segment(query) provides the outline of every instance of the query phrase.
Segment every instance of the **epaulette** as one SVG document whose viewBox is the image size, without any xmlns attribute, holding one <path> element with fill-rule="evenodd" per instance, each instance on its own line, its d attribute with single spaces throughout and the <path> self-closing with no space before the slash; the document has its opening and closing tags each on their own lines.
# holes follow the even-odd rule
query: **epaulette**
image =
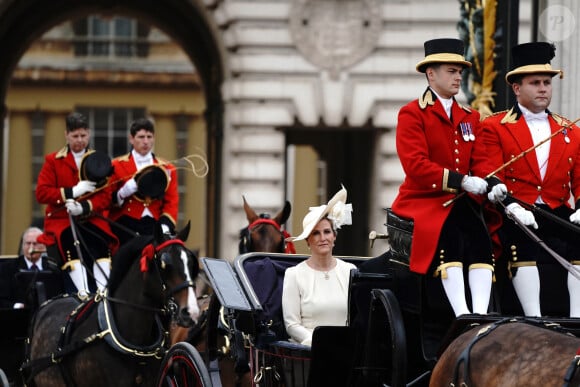
<svg viewBox="0 0 580 387">
<path fill-rule="evenodd" d="M 129 153 L 122 155 L 115 158 L 113 159 L 117 161 L 122 161 L 126 162 L 129 161 L 130 157 L 130 153 Z"/>
<path fill-rule="evenodd" d="M 562 116 L 556 113 L 550 112 L 551 117 L 554 119 L 559 126 L 568 126 L 574 125 L 574 123 L 565 117 Z"/>
<path fill-rule="evenodd" d="M 493 117 L 497 115 L 503 114 L 507 112 L 509 110 L 505 109 L 507 110 L 503 110 L 501 111 L 495 112 L 486 117 L 486 118 Z"/>
<path fill-rule="evenodd" d="M 472 109 L 468 106 L 461 104 L 457 102 L 457 103 L 461 109 L 462 109 L 468 113 L 471 113 L 472 111 Z"/>
<path fill-rule="evenodd" d="M 517 121 L 518 113 L 513 111 L 513 108 L 511 108 L 505 115 L 500 122 L 501 124 L 510 123 L 516 123 Z"/>
<path fill-rule="evenodd" d="M 419 98 L 418 102 L 419 106 L 422 110 L 426 108 L 427 106 L 428 105 L 432 105 L 431 106 L 435 104 L 435 101 L 433 97 L 432 93 L 430 89 L 427 89 L 425 93 Z"/>
<path fill-rule="evenodd" d="M 65 146 L 57 152 L 55 158 L 58 159 L 62 158 L 66 158 L 68 153 L 68 148 L 69 147 Z"/>
<path fill-rule="evenodd" d="M 159 165 L 165 166 L 170 168 L 173 166 L 169 160 L 159 157 L 155 156 L 154 157 L 157 161 Z"/>
</svg>

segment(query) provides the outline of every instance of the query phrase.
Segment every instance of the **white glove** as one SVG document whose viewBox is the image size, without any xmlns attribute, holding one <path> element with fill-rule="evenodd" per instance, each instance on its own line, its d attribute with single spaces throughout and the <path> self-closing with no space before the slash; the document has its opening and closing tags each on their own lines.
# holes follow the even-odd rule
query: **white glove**
<svg viewBox="0 0 580 387">
<path fill-rule="evenodd" d="M 580 209 L 577 209 L 569 218 L 570 222 L 577 224 L 580 224 Z"/>
<path fill-rule="evenodd" d="M 486 193 L 488 183 L 484 179 L 474 176 L 465 176 L 462 181 L 461 186 L 464 190 L 470 193 L 475 194 L 482 194 Z"/>
<path fill-rule="evenodd" d="M 121 188 L 118 192 L 119 199 L 123 200 L 137 192 L 138 187 L 136 182 L 134 178 L 132 178 L 126 182 Z"/>
<path fill-rule="evenodd" d="M 165 224 L 161 224 L 162 233 L 165 234 L 171 234 L 171 232 L 169 226 Z"/>
<path fill-rule="evenodd" d="M 521 223 L 527 226 L 531 226 L 535 229 L 538 229 L 538 225 L 532 212 L 525 209 L 517 203 L 510 203 L 506 208 L 506 214 L 510 214 L 516 218 Z"/>
<path fill-rule="evenodd" d="M 78 202 L 74 200 L 70 199 L 67 199 L 65 204 L 68 213 L 74 216 L 78 216 L 82 214 L 83 213 L 83 209 L 82 205 Z"/>
<path fill-rule="evenodd" d="M 507 188 L 505 184 L 496 184 L 491 190 L 488 194 L 488 199 L 493 203 L 497 203 L 504 200 L 507 196 Z"/>
<path fill-rule="evenodd" d="M 93 192 L 95 190 L 96 184 L 96 183 L 91 181 L 85 180 L 80 180 L 72 189 L 72 194 L 74 198 L 77 198 L 87 193 Z"/>
</svg>

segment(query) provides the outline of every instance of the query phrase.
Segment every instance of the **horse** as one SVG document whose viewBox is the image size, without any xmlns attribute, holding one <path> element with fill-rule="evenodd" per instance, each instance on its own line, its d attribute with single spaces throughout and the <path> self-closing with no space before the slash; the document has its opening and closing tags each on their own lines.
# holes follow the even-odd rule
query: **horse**
<svg viewBox="0 0 580 387">
<path fill-rule="evenodd" d="M 483 386 L 487 387 L 500 386 L 580 386 L 580 374 L 577 370 L 580 364 L 580 339 L 559 324 L 547 320 L 527 318 L 514 318 L 506 317 L 492 323 L 478 325 L 455 338 L 443 352 L 437 361 L 431 375 L 429 387 L 458 386 L 472 387 Z"/>
<path fill-rule="evenodd" d="M 103 290 L 82 300 L 76 296 L 66 295 L 51 300 L 41 306 L 36 313 L 31 324 L 27 351 L 28 359 L 21 367 L 27 383 L 33 380 L 36 386 L 68 386 L 139 385 L 148 386 L 154 384 L 164 355 L 168 348 L 168 322 L 173 319 L 183 326 L 192 326 L 192 321 L 188 311 L 188 300 L 191 287 L 198 271 L 197 259 L 184 245 L 190 230 L 190 223 L 174 237 L 162 233 L 161 225 L 157 224 L 154 236 L 139 236 L 122 246 L 112 259 L 113 265 L 107 287 Z"/>
<path fill-rule="evenodd" d="M 266 213 L 257 214 L 253 208 L 248 203 L 243 195 L 243 206 L 249 225 L 240 230 L 239 253 L 258 252 L 289 253 L 295 253 L 294 245 L 290 242 L 288 244 L 285 240 L 289 235 L 286 230 L 280 227 L 285 223 L 289 216 L 291 211 L 291 205 L 289 201 L 286 201 L 284 207 L 278 212 L 274 218 L 270 218 L 270 215 Z"/>
<path fill-rule="evenodd" d="M 191 343 L 201 353 L 205 354 L 206 359 L 219 358 L 220 379 L 223 387 L 240 386 L 251 386 L 250 374 L 247 365 L 247 355 L 241 337 L 233 338 L 238 343 L 231 346 L 229 336 L 231 332 L 222 314 L 223 310 L 215 294 L 209 288 L 205 290 L 209 295 L 205 300 L 205 309 L 201 314 L 198 323 L 190 329 L 178 328 L 172 332 L 172 343 L 183 341 Z M 239 254 L 253 252 L 295 253 L 294 245 L 284 241 L 290 235 L 281 227 L 287 220 L 291 212 L 291 205 L 288 200 L 272 219 L 268 213 L 258 214 L 249 204 L 244 196 L 242 196 L 244 210 L 248 224 L 240 230 L 238 250 Z M 203 269 L 199 278 L 204 277 Z M 233 356 L 231 350 L 237 351 Z"/>
</svg>

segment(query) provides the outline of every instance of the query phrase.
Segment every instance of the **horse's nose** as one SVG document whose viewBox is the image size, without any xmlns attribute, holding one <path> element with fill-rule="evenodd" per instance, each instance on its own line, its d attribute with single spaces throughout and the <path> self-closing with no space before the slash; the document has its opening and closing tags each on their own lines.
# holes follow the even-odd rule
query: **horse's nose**
<svg viewBox="0 0 580 387">
<path fill-rule="evenodd" d="M 177 317 L 177 324 L 180 326 L 188 328 L 192 326 L 193 326 L 194 322 L 190 315 L 188 311 L 188 310 L 187 306 L 186 308 L 180 309 L 179 313 Z"/>
</svg>

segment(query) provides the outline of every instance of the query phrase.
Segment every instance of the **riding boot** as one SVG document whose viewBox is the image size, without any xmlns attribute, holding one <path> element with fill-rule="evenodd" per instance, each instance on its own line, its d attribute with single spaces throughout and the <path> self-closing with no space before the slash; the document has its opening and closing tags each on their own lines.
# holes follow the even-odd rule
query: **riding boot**
<svg viewBox="0 0 580 387">
<path fill-rule="evenodd" d="M 86 268 L 83 266 L 80 260 L 71 260 L 66 263 L 62 268 L 64 270 L 68 270 L 69 277 L 70 277 L 77 290 L 79 297 L 83 298 L 87 296 L 89 292 L 88 288 L 88 284 Z"/>
<path fill-rule="evenodd" d="M 473 264 L 469 266 L 469 284 L 472 300 L 472 307 L 473 313 L 483 314 L 487 314 L 491 295 L 492 280 L 493 274 L 493 265 L 479 263 L 477 264 Z"/>
<path fill-rule="evenodd" d="M 575 277 L 570 273 L 568 273 L 567 278 L 567 284 L 569 293 L 570 303 L 570 317 L 574 317 L 576 318 L 580 317 L 580 280 Z M 574 268 L 578 271 L 580 271 L 580 265 L 574 264 Z M 573 263 L 580 263 L 577 261 L 573 261 Z"/>
<path fill-rule="evenodd" d="M 105 289 L 107 285 L 110 274 L 111 264 L 111 259 L 107 257 L 108 258 L 101 258 L 96 260 L 93 265 L 93 270 L 94 276 L 98 290 L 101 291 Z"/>
<path fill-rule="evenodd" d="M 472 313 L 468 310 L 465 294 L 465 288 L 464 281 L 463 266 L 461 262 L 448 262 L 440 265 L 437 270 L 440 274 L 445 293 L 454 312 L 456 317 L 464 314 L 468 314 Z"/>
<path fill-rule="evenodd" d="M 533 265 L 526 265 L 524 266 L 518 266 L 516 274 L 512 279 L 512 283 L 524 312 L 525 316 L 541 317 L 540 298 L 540 280 L 537 266 Z"/>
</svg>

